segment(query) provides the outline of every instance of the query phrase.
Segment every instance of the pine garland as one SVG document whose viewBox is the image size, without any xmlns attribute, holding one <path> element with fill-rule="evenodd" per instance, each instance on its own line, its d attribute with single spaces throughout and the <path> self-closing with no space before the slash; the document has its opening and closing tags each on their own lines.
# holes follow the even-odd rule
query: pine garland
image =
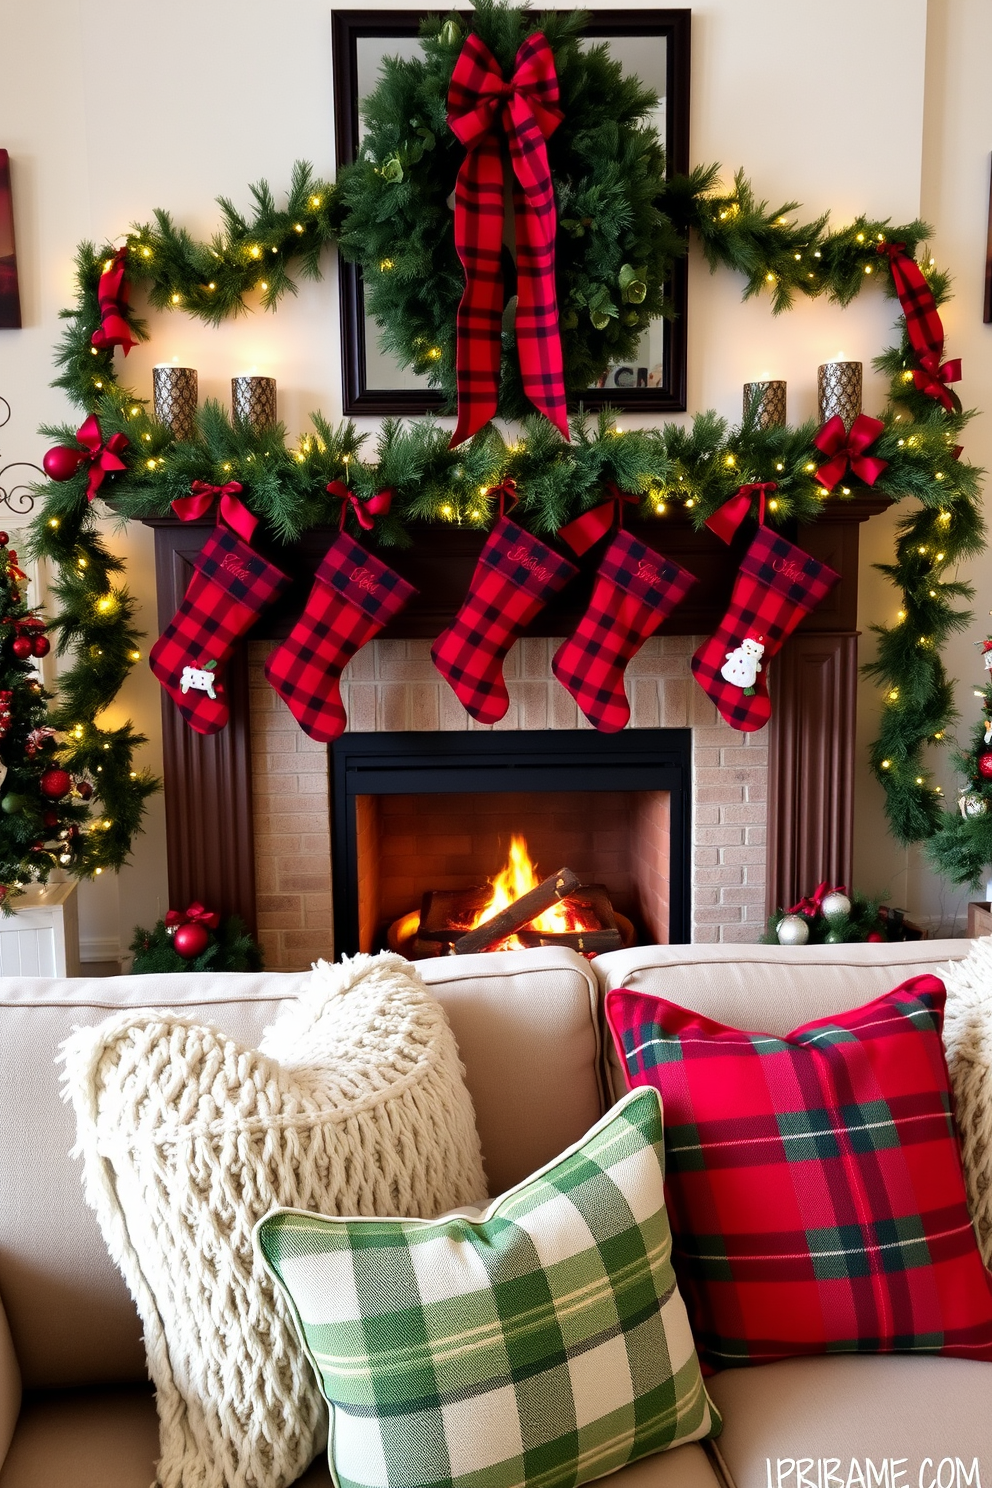
<svg viewBox="0 0 992 1488">
<path fill-rule="evenodd" d="M 390 514 L 376 522 L 375 540 L 384 545 L 408 543 L 410 523 L 449 522 L 485 529 L 494 517 L 484 493 L 508 476 L 518 483 L 516 517 L 537 533 L 549 534 L 598 500 L 606 478 L 642 496 L 641 515 L 659 517 L 681 504 L 698 527 L 744 482 L 776 481 L 768 518 L 773 525 L 815 520 L 826 498 L 814 475 L 823 458 L 812 443 L 817 426 L 763 430 L 747 422 L 733 429 L 711 412 L 698 415 L 690 425 L 618 432 L 610 414 L 574 420 L 571 446 L 539 417 L 525 418 L 521 436 L 508 442 L 492 425 L 455 452 L 447 448 L 448 433 L 431 420 L 383 423 L 371 453 L 351 422 L 334 427 L 314 413 L 312 431 L 290 444 L 281 425 L 256 434 L 209 401 L 200 411 L 195 439 L 179 443 L 118 380 L 112 352 L 93 349 L 99 276 L 116 249 L 82 244 L 77 259 L 79 294 L 58 350 L 59 384 L 83 411 L 97 414 L 103 437 L 126 436 L 125 471 L 108 478 L 101 492 L 123 520 L 165 515 L 195 480 L 243 483 L 242 498 L 278 541 L 291 542 L 311 526 L 337 523 L 341 506 L 325 492 L 329 480 L 344 479 L 361 501 L 388 487 L 395 493 Z M 873 492 L 917 504 L 900 526 L 893 563 L 883 569 L 902 595 L 898 619 L 878 630 L 878 658 L 867 668 L 886 696 L 881 731 L 870 753 L 893 833 L 903 843 L 930 837 L 944 816 L 926 761 L 926 746 L 941 742 L 955 714 L 940 648 L 970 618 L 957 607 L 971 590 L 945 575 L 984 546 L 979 501 L 981 471 L 957 456 L 968 412 L 946 411 L 912 384 L 916 362 L 900 315 L 898 342 L 875 361 L 891 382 L 883 429 L 871 452 L 889 462 Z M 153 307 L 181 309 L 213 324 L 245 309 L 254 295 L 269 309 L 294 287 L 292 273 L 319 277 L 321 248 L 333 241 L 354 248 L 373 210 L 382 212 L 401 271 L 390 284 L 429 278 L 419 258 L 424 243 L 396 209 L 396 190 L 425 224 L 438 203 L 414 185 L 451 152 L 437 115 L 436 77 L 453 63 L 462 22 L 453 16 L 425 34 L 426 72 L 386 63 L 384 80 L 408 106 L 403 141 L 394 141 L 398 170 L 368 151 L 333 187 L 314 178 L 309 165 L 296 165 L 286 207 L 279 211 L 267 184 L 252 187 L 256 210 L 250 221 L 222 198 L 223 229 L 207 244 L 196 243 L 163 212 L 127 235 L 127 281 L 144 286 Z M 612 105 L 639 151 L 638 201 L 652 199 L 644 314 L 659 313 L 661 286 L 692 231 L 698 235 L 711 268 L 728 267 L 746 276 L 745 297 L 767 292 L 777 313 L 803 294 L 847 304 L 869 285 L 895 295 L 884 240 L 916 253 L 929 232 L 921 221 L 897 227 L 865 217 L 832 232 L 825 218 L 798 224 L 795 202 L 770 210 L 740 174 L 730 190 L 718 190 L 716 166 L 666 181 L 660 156 L 636 125 L 639 90 L 631 85 Z M 60 645 L 76 659 L 61 681 L 59 716 L 78 748 L 70 768 L 107 756 L 102 772 L 121 829 L 106 846 L 121 862 L 153 781 L 131 768 L 138 739 L 129 728 L 103 732 L 96 722 L 139 655 L 130 596 L 113 582 L 118 567 L 98 535 L 83 471 L 66 482 L 39 487 L 45 505 L 33 529 L 34 551 L 59 565 Z M 578 151 L 582 124 L 608 129 L 577 84 L 608 63 L 576 50 L 574 12 L 557 13 L 551 25 L 576 118 L 560 145 Z M 385 316 L 390 344 L 424 333 L 429 347 L 450 345 L 452 316 L 442 309 L 462 280 L 441 255 L 425 303 L 431 324 L 396 319 L 368 282 L 369 304 Z M 559 266 L 574 265 L 568 221 L 642 273 L 616 202 L 601 213 L 560 203 Z M 610 326 L 573 340 L 572 372 L 582 387 L 617 353 L 624 315 L 609 315 Z M 501 59 L 517 34 L 515 13 L 483 6 L 482 17 Z M 948 297 L 948 281 L 925 252 L 921 264 L 938 305 Z M 867 489 L 851 475 L 829 499 L 847 499 Z M 43 431 L 61 444 L 75 444 L 75 429 L 68 425 Z M 501 413 L 519 407 L 511 380 L 504 383 Z M 385 140 L 386 119 L 370 115 L 371 140 Z M 147 327 L 126 308 L 134 336 L 147 340 Z M 450 370 L 444 352 L 436 373 L 443 382 Z"/>
<path fill-rule="evenodd" d="M 992 759 L 992 670 L 988 670 L 984 688 L 974 690 L 981 699 L 982 718 L 973 728 L 970 748 L 956 752 L 954 763 L 965 783 L 957 804 L 959 810 L 945 812 L 937 829 L 926 843 L 926 855 L 935 869 L 956 884 L 978 887 L 992 858 L 992 780 L 986 772 Z M 992 653 L 992 637 L 988 637 L 982 647 L 987 666 Z"/>
</svg>

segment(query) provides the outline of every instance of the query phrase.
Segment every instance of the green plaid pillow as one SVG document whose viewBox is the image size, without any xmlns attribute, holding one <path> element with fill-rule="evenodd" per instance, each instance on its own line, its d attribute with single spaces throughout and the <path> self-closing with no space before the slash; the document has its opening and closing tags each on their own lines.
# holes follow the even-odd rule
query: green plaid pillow
<svg viewBox="0 0 992 1488">
<path fill-rule="evenodd" d="M 255 1247 L 290 1301 L 305 1350 L 333 1410 L 328 1459 L 339 1488 L 393 1488 L 410 1484 L 465 1488 L 553 1488 L 590 1481 L 645 1455 L 718 1433 L 722 1423 L 706 1393 L 671 1263 L 671 1235 L 663 1198 L 663 1131 L 658 1093 L 647 1088 L 629 1093 L 575 1147 L 480 1211 L 461 1211 L 435 1221 L 371 1218 L 337 1219 L 286 1209 L 272 1211 L 255 1227 Z"/>
</svg>

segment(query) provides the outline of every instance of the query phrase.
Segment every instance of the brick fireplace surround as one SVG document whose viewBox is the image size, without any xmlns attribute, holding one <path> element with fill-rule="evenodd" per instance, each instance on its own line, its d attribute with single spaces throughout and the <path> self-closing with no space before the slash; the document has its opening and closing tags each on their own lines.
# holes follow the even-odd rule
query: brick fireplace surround
<svg viewBox="0 0 992 1488">
<path fill-rule="evenodd" d="M 825 503 L 820 520 L 786 535 L 842 576 L 831 595 L 802 623 L 769 668 L 773 721 L 757 734 L 738 734 L 722 722 L 689 671 L 689 657 L 722 618 L 748 538 L 746 531 L 728 548 L 678 510 L 660 522 L 633 522 L 632 532 L 696 574 L 698 582 L 658 636 L 648 640 L 626 671 L 633 727 L 691 729 L 691 937 L 702 942 L 754 942 L 771 907 L 792 902 L 820 880 L 850 882 L 852 854 L 859 526 L 888 501 L 872 497 Z M 264 656 L 291 629 L 334 531 L 314 529 L 292 548 L 271 550 L 272 559 L 295 580 L 287 596 L 261 618 L 247 644 L 236 649 L 225 670 L 231 722 L 216 736 L 195 735 L 163 692 L 163 740 L 170 903 L 204 901 L 224 914 L 238 912 L 259 935 L 270 967 L 305 968 L 317 955 L 334 955 L 328 751 L 305 736 L 263 676 Z M 389 551 L 387 559 L 419 592 L 382 636 L 360 651 L 345 671 L 342 690 L 351 730 L 359 733 L 478 730 L 429 661 L 430 642 L 454 616 L 468 587 L 484 535 L 455 527 L 428 529 L 409 549 Z M 589 574 L 564 590 L 510 653 L 504 669 L 511 697 L 510 711 L 495 730 L 576 730 L 590 727 L 549 669 L 559 637 L 570 634 L 587 602 Z M 164 628 L 180 604 L 211 523 L 153 519 L 160 628 Z"/>
<path fill-rule="evenodd" d="M 691 727 L 693 774 L 692 870 L 692 940 L 700 942 L 755 942 L 764 925 L 768 748 L 764 733 L 748 736 L 729 730 L 689 672 L 687 661 L 703 637 L 666 635 L 650 638 L 626 671 L 633 727 Z M 271 643 L 252 642 L 249 649 L 250 718 L 258 930 L 268 966 L 278 970 L 305 967 L 318 956 L 331 956 L 328 934 L 332 913 L 327 749 L 307 738 L 265 679 L 262 667 Z M 351 729 L 371 732 L 480 730 L 431 665 L 429 640 L 377 640 L 357 654 L 344 673 L 342 693 Z M 569 694 L 552 678 L 549 662 L 558 640 L 531 636 L 515 645 L 504 668 L 511 699 L 509 712 L 495 730 L 590 728 Z"/>
</svg>

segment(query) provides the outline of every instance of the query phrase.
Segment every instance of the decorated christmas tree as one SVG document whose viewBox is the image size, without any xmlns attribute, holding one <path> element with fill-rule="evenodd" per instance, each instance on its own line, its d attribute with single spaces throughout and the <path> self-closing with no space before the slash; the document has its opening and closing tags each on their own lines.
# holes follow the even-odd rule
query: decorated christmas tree
<svg viewBox="0 0 992 1488">
<path fill-rule="evenodd" d="M 958 801 L 959 814 L 946 813 L 942 824 L 926 845 L 927 854 L 934 866 L 954 883 L 978 886 L 992 859 L 992 637 L 987 637 L 980 645 L 986 675 L 984 688 L 974 690 L 982 700 L 982 716 L 974 728 L 969 748 L 956 754 L 955 765 L 965 780 Z"/>
<path fill-rule="evenodd" d="M 46 881 L 54 868 L 85 873 L 87 803 L 94 793 L 90 781 L 74 780 L 60 762 L 58 736 L 49 723 L 46 693 L 37 675 L 36 662 L 51 650 L 44 620 L 25 600 L 27 581 L 8 542 L 8 534 L 0 532 L 0 909 L 9 913 L 12 899 L 31 881 Z"/>
</svg>

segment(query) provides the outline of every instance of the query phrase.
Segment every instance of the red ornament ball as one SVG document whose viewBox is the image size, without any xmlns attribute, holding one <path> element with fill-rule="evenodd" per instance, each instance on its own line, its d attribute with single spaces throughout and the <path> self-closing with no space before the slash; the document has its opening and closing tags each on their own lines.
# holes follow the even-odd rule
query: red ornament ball
<svg viewBox="0 0 992 1488">
<path fill-rule="evenodd" d="M 192 960 L 199 956 L 207 947 L 209 943 L 209 932 L 203 924 L 196 922 L 191 922 L 178 926 L 174 933 L 173 944 L 178 954 L 186 960 Z"/>
<path fill-rule="evenodd" d="M 79 796 L 82 800 L 86 801 L 90 800 L 93 794 L 93 786 L 89 781 L 81 780 L 78 783 L 76 788 Z"/>
<path fill-rule="evenodd" d="M 977 765 L 978 773 L 985 779 L 992 779 L 992 751 L 986 751 L 979 755 L 977 759 Z"/>
<path fill-rule="evenodd" d="M 45 811 L 42 818 L 43 824 L 46 828 L 53 828 L 58 825 L 60 819 L 58 813 L 54 810 L 50 809 Z"/>
<path fill-rule="evenodd" d="M 43 458 L 43 467 L 46 474 L 55 482 L 69 480 L 77 471 L 85 456 L 83 450 L 65 446 L 56 446 L 46 452 Z"/>
<path fill-rule="evenodd" d="M 68 772 L 60 768 L 49 768 L 40 776 L 39 787 L 43 795 L 49 799 L 54 800 L 60 799 L 67 795 L 72 787 L 72 779 Z"/>
<path fill-rule="evenodd" d="M 868 943 L 884 943 L 885 939 L 884 935 L 876 931 L 871 931 L 866 938 Z"/>
<path fill-rule="evenodd" d="M 12 650 L 14 655 L 19 659 L 26 659 L 32 656 L 33 652 L 33 643 L 30 637 L 24 635 L 20 635 L 14 638 L 12 645 Z"/>
<path fill-rule="evenodd" d="M 35 636 L 32 642 L 32 655 L 38 658 L 42 658 L 48 655 L 51 649 L 51 644 L 47 637 L 39 634 Z"/>
<path fill-rule="evenodd" d="M 9 540 L 9 535 L 5 532 L 0 532 L 0 547 L 5 547 Z"/>
</svg>

